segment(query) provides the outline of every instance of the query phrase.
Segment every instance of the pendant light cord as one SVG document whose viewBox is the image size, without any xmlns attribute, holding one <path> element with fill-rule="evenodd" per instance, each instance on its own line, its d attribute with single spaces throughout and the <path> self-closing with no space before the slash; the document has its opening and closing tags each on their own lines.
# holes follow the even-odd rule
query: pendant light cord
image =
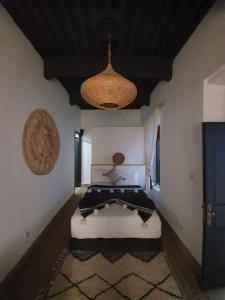
<svg viewBox="0 0 225 300">
<path fill-rule="evenodd" d="M 110 42 L 111 38 L 111 34 L 109 31 L 108 38 L 108 64 L 112 65 L 111 64 L 111 43 Z"/>
</svg>

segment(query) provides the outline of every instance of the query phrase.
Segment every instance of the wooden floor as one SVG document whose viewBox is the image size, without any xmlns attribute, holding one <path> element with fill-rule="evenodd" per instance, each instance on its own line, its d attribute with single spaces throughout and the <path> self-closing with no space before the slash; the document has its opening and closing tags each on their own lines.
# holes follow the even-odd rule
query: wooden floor
<svg viewBox="0 0 225 300">
<path fill-rule="evenodd" d="M 34 300 L 38 290 L 46 286 L 52 275 L 52 268 L 56 263 L 57 258 L 61 252 L 68 244 L 70 233 L 70 219 L 77 205 L 79 196 L 72 196 L 61 210 L 47 227 L 35 243 L 20 262 L 9 275 L 0 287 L 0 299 L 9 300 Z M 163 250 L 166 254 L 169 265 L 173 272 L 185 295 L 187 300 L 208 300 L 225 299 L 214 297 L 214 292 L 210 292 L 210 296 L 206 293 L 202 292 L 198 284 L 201 270 L 199 265 L 171 228 L 166 221 L 162 217 L 162 244 Z"/>
</svg>

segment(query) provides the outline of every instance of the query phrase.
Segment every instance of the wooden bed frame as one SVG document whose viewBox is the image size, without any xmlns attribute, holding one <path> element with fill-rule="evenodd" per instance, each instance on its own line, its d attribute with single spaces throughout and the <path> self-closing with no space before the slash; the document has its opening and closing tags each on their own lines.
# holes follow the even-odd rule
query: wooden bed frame
<svg viewBox="0 0 225 300">
<path fill-rule="evenodd" d="M 101 251 L 105 250 L 116 251 L 120 250 L 127 251 L 137 251 L 156 250 L 160 251 L 161 249 L 161 238 L 153 239 L 149 238 L 98 238 L 92 239 L 90 238 L 86 239 L 70 238 L 70 249 L 79 250 Z"/>
</svg>

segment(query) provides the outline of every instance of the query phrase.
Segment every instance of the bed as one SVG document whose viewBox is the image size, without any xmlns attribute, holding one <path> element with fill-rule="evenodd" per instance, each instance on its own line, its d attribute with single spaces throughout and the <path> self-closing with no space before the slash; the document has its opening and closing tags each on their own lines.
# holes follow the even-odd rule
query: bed
<svg viewBox="0 0 225 300">
<path fill-rule="evenodd" d="M 111 167 L 105 167 L 96 165 L 92 170 L 92 177 L 94 185 L 91 185 L 88 189 L 71 219 L 71 233 L 70 246 L 72 249 L 87 250 L 119 249 L 128 250 L 160 250 L 161 246 L 161 222 L 153 202 L 147 196 L 143 189 L 145 180 L 145 166 L 120 166 L 118 173 L 120 178 L 125 176 L 127 180 L 125 185 L 113 185 L 111 180 L 102 182 L 101 174 L 107 174 Z M 135 180 L 131 178 L 131 173 L 135 178 Z"/>
</svg>

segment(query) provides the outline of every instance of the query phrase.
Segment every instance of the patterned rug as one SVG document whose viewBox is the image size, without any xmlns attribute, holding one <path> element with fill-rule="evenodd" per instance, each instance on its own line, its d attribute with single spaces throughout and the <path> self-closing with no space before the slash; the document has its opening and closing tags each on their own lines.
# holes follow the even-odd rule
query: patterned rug
<svg viewBox="0 0 225 300">
<path fill-rule="evenodd" d="M 40 292 L 36 300 L 50 299 L 57 300 L 84 300 L 88 299 L 105 300 L 120 300 L 124 299 L 133 300 L 145 300 L 149 299 L 154 300 L 162 300 L 183 299 L 182 293 L 179 289 L 162 252 L 135 252 L 105 253 L 81 251 L 72 251 L 61 258 L 62 263 L 61 267 L 57 270 L 53 279 L 47 288 Z"/>
</svg>

